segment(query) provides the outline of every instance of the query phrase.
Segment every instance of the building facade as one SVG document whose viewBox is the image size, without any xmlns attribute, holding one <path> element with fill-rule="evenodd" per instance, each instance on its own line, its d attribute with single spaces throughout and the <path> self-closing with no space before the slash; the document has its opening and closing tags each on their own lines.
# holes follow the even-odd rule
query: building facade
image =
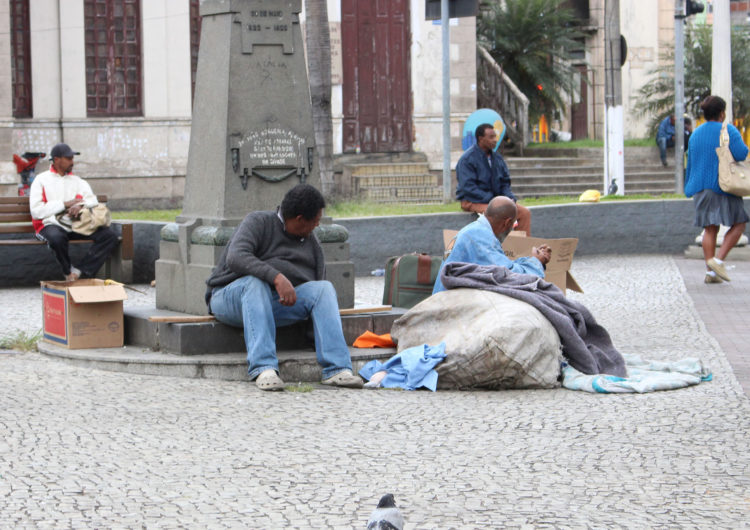
<svg viewBox="0 0 750 530">
<path fill-rule="evenodd" d="M 0 54 L 3 63 L 0 92 L 0 146 L 3 158 L 9 160 L 12 153 L 28 151 L 48 152 L 55 143 L 63 141 L 82 153 L 76 161 L 77 172 L 89 179 L 97 192 L 112 196 L 142 199 L 144 203 L 165 204 L 182 195 L 190 129 L 191 100 L 191 25 L 196 23 L 198 1 L 185 0 L 11 0 L 0 3 L 0 21 L 10 38 L 0 40 Z M 7 169 L 0 184 L 9 181 Z"/>
<path fill-rule="evenodd" d="M 199 0 L 0 0 L 0 194 L 15 194 L 18 178 L 11 160 L 13 153 L 48 152 L 55 143 L 63 141 L 82 153 L 76 160 L 76 171 L 90 181 L 97 192 L 139 206 L 178 204 L 183 195 L 191 122 L 194 78 L 200 31 Z M 425 0 L 399 0 L 376 2 L 328 0 L 332 45 L 332 105 L 335 153 L 423 152 L 432 168 L 442 168 L 441 27 L 425 18 Z M 475 57 L 475 18 L 451 19 L 451 124 L 455 162 L 460 154 L 460 126 L 476 106 Z"/>
<path fill-rule="evenodd" d="M 200 31 L 199 0 L 0 0 L 0 194 L 15 194 L 18 181 L 11 154 L 27 151 L 47 152 L 56 143 L 63 140 L 82 153 L 76 160 L 77 171 L 91 181 L 97 191 L 138 206 L 178 204 L 183 196 Z M 442 62 L 440 21 L 425 20 L 425 0 L 326 0 L 331 33 L 333 142 L 335 153 L 423 153 L 431 170 L 442 170 Z M 674 0 L 619 0 L 621 32 L 627 42 L 627 57 L 622 68 L 622 85 L 625 138 L 645 137 L 650 117 L 635 112 L 638 89 L 649 80 L 649 70 L 658 64 L 674 41 Z M 577 138 L 603 138 L 605 127 L 604 0 L 569 0 L 586 34 L 575 64 L 580 74 L 580 89 L 556 125 Z M 460 157 L 461 130 L 466 117 L 476 109 L 476 18 L 450 19 L 450 80 L 452 164 Z M 732 24 L 747 24 L 750 1 L 731 0 Z M 694 16 L 694 23 L 711 22 L 711 1 L 704 15 Z"/>
</svg>

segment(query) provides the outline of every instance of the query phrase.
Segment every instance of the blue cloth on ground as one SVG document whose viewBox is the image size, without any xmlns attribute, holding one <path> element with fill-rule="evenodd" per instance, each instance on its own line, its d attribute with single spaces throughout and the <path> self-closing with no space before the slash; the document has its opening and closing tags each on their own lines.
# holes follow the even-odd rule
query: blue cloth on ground
<svg viewBox="0 0 750 530">
<path fill-rule="evenodd" d="M 641 393 L 682 388 L 712 380 L 712 373 L 698 358 L 686 358 L 675 362 L 643 360 L 640 356 L 631 354 L 623 354 L 628 374 L 625 378 L 607 375 L 585 375 L 569 365 L 563 366 L 563 387 L 573 390 L 579 390 L 595 393 Z"/>
<path fill-rule="evenodd" d="M 376 360 L 370 361 L 359 371 L 359 375 L 369 381 L 374 374 L 381 371 L 388 371 L 380 386 L 387 388 L 402 388 L 408 390 L 414 390 L 421 387 L 425 387 L 434 392 L 437 386 L 438 374 L 433 368 L 446 357 L 445 350 L 446 346 L 445 341 L 436 346 L 430 346 L 426 344 L 406 349 L 392 357 L 384 363 Z"/>
</svg>

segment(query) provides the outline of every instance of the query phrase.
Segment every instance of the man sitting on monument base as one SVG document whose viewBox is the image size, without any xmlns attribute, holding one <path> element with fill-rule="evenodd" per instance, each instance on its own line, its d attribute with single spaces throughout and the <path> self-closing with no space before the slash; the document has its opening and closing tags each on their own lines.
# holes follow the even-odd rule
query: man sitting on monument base
<svg viewBox="0 0 750 530">
<path fill-rule="evenodd" d="M 319 191 L 310 185 L 299 184 L 287 192 L 276 211 L 258 211 L 249 213 L 235 231 L 207 282 L 206 300 L 209 310 L 221 323 L 244 328 L 250 379 L 256 379 L 256 386 L 262 390 L 283 390 L 284 383 L 279 376 L 275 329 L 308 318 L 312 319 L 317 357 L 323 373 L 323 384 L 361 389 L 363 381 L 353 373 L 350 354 L 344 338 L 335 289 L 331 283 L 324 280 L 325 267 L 322 249 L 313 232 L 320 220 L 326 202 Z"/>
</svg>

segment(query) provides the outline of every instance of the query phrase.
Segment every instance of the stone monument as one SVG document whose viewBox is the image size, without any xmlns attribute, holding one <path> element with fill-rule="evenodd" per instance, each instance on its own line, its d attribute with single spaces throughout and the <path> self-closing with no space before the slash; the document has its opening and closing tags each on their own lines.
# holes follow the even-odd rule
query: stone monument
<svg viewBox="0 0 750 530">
<path fill-rule="evenodd" d="M 288 190 L 299 183 L 321 186 L 316 160 L 309 86 L 299 21 L 302 0 L 201 0 L 202 25 L 183 208 L 182 214 L 162 230 L 159 259 L 156 263 L 156 308 L 204 315 L 207 311 L 204 299 L 205 282 L 237 225 L 250 211 L 275 209 Z M 354 266 L 349 260 L 346 229 L 331 224 L 329 219 L 323 221 L 319 235 L 326 258 L 327 277 L 337 287 L 340 307 L 351 307 L 353 303 Z"/>
</svg>

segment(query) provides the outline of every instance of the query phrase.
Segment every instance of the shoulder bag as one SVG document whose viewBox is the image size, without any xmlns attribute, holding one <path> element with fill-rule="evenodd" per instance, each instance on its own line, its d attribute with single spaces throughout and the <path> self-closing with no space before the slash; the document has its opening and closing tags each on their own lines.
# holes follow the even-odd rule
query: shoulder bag
<svg viewBox="0 0 750 530">
<path fill-rule="evenodd" d="M 743 161 L 737 162 L 734 158 L 729 148 L 729 137 L 726 124 L 724 124 L 721 130 L 720 137 L 720 146 L 715 149 L 719 160 L 718 179 L 719 185 L 722 190 L 727 193 L 738 196 L 745 196 L 750 195 L 750 166 Z"/>
<path fill-rule="evenodd" d="M 72 220 L 63 213 L 57 216 L 58 222 L 68 227 L 74 232 L 87 236 L 93 234 L 99 227 L 106 226 L 110 226 L 111 222 L 111 217 L 110 212 L 106 206 L 102 204 L 89 208 L 82 208 L 78 217 Z"/>
</svg>

